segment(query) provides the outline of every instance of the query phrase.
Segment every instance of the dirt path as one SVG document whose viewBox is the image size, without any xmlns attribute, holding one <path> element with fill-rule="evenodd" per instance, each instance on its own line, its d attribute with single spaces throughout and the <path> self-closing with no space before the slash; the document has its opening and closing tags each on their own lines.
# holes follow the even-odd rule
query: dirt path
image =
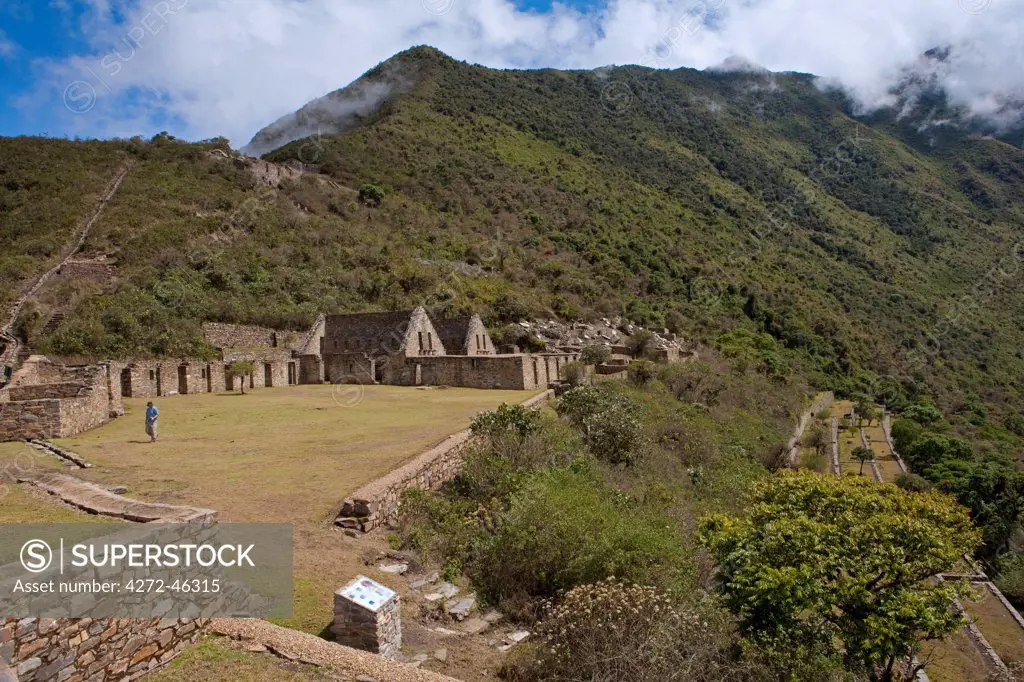
<svg viewBox="0 0 1024 682">
<path fill-rule="evenodd" d="M 6 342 L 6 348 L 0 359 L 0 367 L 12 366 L 20 349 L 20 342 L 13 336 L 12 329 L 25 303 L 39 292 L 49 279 L 55 274 L 81 249 L 88 237 L 94 224 L 101 217 L 106 206 L 116 193 L 133 164 L 132 159 L 124 162 L 91 215 L 79 231 L 78 237 L 59 262 L 39 277 L 33 285 L 25 294 L 18 298 L 10 310 L 9 317 L 0 331 L 0 339 Z M 6 382 L 5 377 L 0 373 L 0 386 Z"/>
</svg>

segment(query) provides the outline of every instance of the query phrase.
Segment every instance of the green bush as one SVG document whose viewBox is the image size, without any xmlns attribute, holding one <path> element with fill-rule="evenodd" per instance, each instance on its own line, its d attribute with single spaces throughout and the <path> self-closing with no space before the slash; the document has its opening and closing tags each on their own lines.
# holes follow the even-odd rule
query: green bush
<svg viewBox="0 0 1024 682">
<path fill-rule="evenodd" d="M 377 185 L 367 183 L 360 186 L 358 194 L 359 201 L 368 206 L 379 207 L 386 197 L 386 191 L 381 187 Z"/>
<path fill-rule="evenodd" d="M 646 384 L 654 379 L 658 373 L 658 369 L 654 362 L 647 360 L 633 360 L 628 367 L 628 373 L 630 378 L 633 382 L 641 385 Z"/>
<path fill-rule="evenodd" d="M 922 476 L 914 473 L 906 473 L 899 476 L 896 480 L 896 485 L 905 490 L 913 492 L 926 492 L 933 489 L 933 484 Z"/>
<path fill-rule="evenodd" d="M 562 375 L 566 383 L 573 387 L 578 387 L 586 385 L 590 383 L 590 376 L 586 365 L 581 362 L 570 362 L 562 367 Z"/>
<path fill-rule="evenodd" d="M 508 511 L 502 517 L 499 530 L 481 542 L 480 560 L 473 570 L 474 580 L 493 603 L 523 604 L 532 598 L 553 596 L 561 591 L 614 576 L 630 581 L 677 587 L 688 586 L 692 573 L 692 564 L 683 539 L 674 530 L 671 520 L 617 494 L 586 471 L 556 469 L 536 473 L 513 498 Z"/>
<path fill-rule="evenodd" d="M 551 604 L 529 645 L 515 652 L 502 671 L 502 677 L 513 682 L 580 680 L 619 680 L 631 682 L 662 682 L 674 680 L 700 682 L 741 679 L 740 671 L 751 671 L 753 666 L 733 661 L 730 649 L 731 625 L 724 614 L 709 608 L 698 609 L 679 605 L 669 595 L 654 588 L 632 585 L 612 579 L 574 588 L 561 599 Z"/>
<path fill-rule="evenodd" d="M 556 411 L 580 431 L 590 451 L 598 458 L 613 464 L 632 464 L 642 451 L 645 442 L 640 420 L 640 406 L 628 397 L 602 387 L 583 387 L 570 390 L 556 403 Z"/>
<path fill-rule="evenodd" d="M 586 365 L 597 365 L 606 363 L 612 357 L 612 352 L 609 346 L 602 344 L 592 344 L 583 348 L 581 354 L 580 361 Z"/>
<path fill-rule="evenodd" d="M 522 439 L 540 429 L 540 411 L 529 409 L 521 405 L 514 405 L 502 404 L 497 409 L 483 412 L 476 416 L 471 422 L 470 429 L 476 435 L 480 435 L 492 438 L 511 433 Z"/>
<path fill-rule="evenodd" d="M 1019 608 L 1024 607 L 1024 554 L 1013 554 L 1001 558 L 998 563 L 999 575 L 994 581 L 997 586 L 1015 606 Z"/>
</svg>

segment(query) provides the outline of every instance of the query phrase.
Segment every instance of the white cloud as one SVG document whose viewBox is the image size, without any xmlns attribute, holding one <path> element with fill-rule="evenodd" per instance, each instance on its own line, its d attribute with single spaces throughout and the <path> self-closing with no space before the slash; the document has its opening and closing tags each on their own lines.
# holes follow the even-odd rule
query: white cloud
<svg viewBox="0 0 1024 682">
<path fill-rule="evenodd" d="M 23 104 L 60 106 L 67 84 L 80 80 L 96 90 L 96 104 L 85 114 L 68 117 L 71 133 L 105 135 L 150 132 L 164 127 L 194 139 L 224 134 L 239 146 L 258 129 L 320 95 L 343 86 L 380 61 L 414 44 L 431 44 L 457 58 L 497 67 L 558 67 L 591 68 L 610 63 L 705 68 L 735 57 L 776 70 L 809 71 L 845 84 L 866 106 L 880 103 L 903 69 L 936 45 L 953 45 L 955 55 L 939 75 L 956 101 L 970 104 L 980 112 L 998 111 L 998 93 L 1020 96 L 1024 90 L 1024 0 L 860 0 L 851 3 L 814 0 L 614 0 L 585 14 L 557 3 L 551 13 L 519 12 L 509 0 L 101 0 L 89 0 L 92 9 L 85 18 L 93 53 L 35 64 L 43 88 L 22 99 Z M 73 108 L 85 109 L 86 99 L 72 99 Z"/>
<path fill-rule="evenodd" d="M 14 54 L 18 47 L 17 44 L 10 40 L 6 35 L 2 29 L 0 29 L 0 58 L 5 58 L 10 57 Z"/>
</svg>

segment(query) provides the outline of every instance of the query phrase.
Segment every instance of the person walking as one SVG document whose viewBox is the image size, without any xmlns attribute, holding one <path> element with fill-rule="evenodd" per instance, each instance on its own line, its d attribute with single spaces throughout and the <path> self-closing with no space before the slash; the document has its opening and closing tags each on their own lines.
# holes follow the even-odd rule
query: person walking
<svg viewBox="0 0 1024 682">
<path fill-rule="evenodd" d="M 157 426 L 159 413 L 158 409 L 152 402 L 148 402 L 146 412 L 146 432 L 150 437 L 152 442 L 157 442 L 158 428 Z"/>
</svg>

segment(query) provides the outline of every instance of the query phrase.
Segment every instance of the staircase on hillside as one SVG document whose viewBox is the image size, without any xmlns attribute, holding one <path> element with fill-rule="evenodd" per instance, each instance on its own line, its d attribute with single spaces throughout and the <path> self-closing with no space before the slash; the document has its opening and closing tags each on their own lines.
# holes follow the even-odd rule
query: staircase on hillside
<svg viewBox="0 0 1024 682">
<path fill-rule="evenodd" d="M 55 332 L 64 321 L 66 317 L 65 312 L 55 312 L 49 319 L 42 330 L 43 335 L 49 335 Z"/>
</svg>

